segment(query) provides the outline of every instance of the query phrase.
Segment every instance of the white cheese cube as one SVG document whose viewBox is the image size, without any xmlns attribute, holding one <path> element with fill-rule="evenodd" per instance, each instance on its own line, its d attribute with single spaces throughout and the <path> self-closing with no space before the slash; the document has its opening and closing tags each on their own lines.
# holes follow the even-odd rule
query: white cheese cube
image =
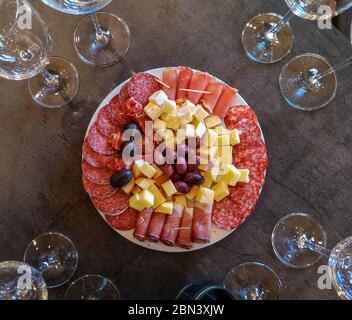
<svg viewBox="0 0 352 320">
<path fill-rule="evenodd" d="M 155 104 L 151 102 L 144 108 L 144 112 L 153 120 L 154 120 L 158 119 L 161 116 L 162 112 L 161 108 Z"/>
<path fill-rule="evenodd" d="M 156 92 L 149 98 L 149 101 L 159 106 L 161 108 L 168 99 L 168 97 L 164 91 L 161 90 Z"/>
</svg>

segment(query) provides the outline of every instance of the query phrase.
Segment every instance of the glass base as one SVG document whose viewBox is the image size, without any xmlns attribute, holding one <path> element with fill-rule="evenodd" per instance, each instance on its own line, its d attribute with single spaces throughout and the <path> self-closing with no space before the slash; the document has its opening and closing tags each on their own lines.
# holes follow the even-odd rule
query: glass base
<svg viewBox="0 0 352 320">
<path fill-rule="evenodd" d="M 74 100 L 78 93 L 79 89 L 79 77 L 78 72 L 74 65 L 65 59 L 58 57 L 50 57 L 47 65 L 44 71 L 33 78 L 29 79 L 28 84 L 29 91 L 34 101 L 43 107 L 48 108 L 59 108 L 67 105 Z"/>
<path fill-rule="evenodd" d="M 108 279 L 99 275 L 85 275 L 72 283 L 65 293 L 64 300 L 121 300 L 120 294 L 116 286 Z"/>
<path fill-rule="evenodd" d="M 337 81 L 335 73 L 332 73 L 319 80 L 312 80 L 312 77 L 316 76 L 330 69 L 332 67 L 325 58 L 315 54 L 303 54 L 293 59 L 285 65 L 281 73 L 279 81 L 282 93 L 286 100 L 292 107 L 305 111 L 312 111 L 320 109 L 329 104 L 335 96 L 337 88 Z"/>
<path fill-rule="evenodd" d="M 249 58 L 257 62 L 268 64 L 277 62 L 283 59 L 291 52 L 293 43 L 293 36 L 291 28 L 288 22 L 279 32 L 278 32 L 274 38 L 269 40 L 266 36 L 267 32 L 278 23 L 280 22 L 283 17 L 273 13 L 269 13 L 265 14 L 261 14 L 251 19 L 246 25 L 242 33 L 242 44 Z"/>
<path fill-rule="evenodd" d="M 270 268 L 260 263 L 254 262 L 250 262 L 239 265 L 231 270 L 224 281 L 224 287 L 232 291 L 236 300 L 279 300 L 282 294 L 282 285 L 280 280 L 276 273 Z"/>
<path fill-rule="evenodd" d="M 129 48 L 130 42 L 130 32 L 128 26 L 125 21 L 111 13 L 99 12 L 94 14 L 98 21 L 102 30 L 102 34 L 98 38 L 92 16 L 86 16 L 80 21 L 74 33 L 74 48 L 79 57 L 86 63 L 98 67 L 107 67 L 118 63 L 126 54 Z"/>
<path fill-rule="evenodd" d="M 40 236 L 31 242 L 27 248 L 24 255 L 24 261 L 40 272 L 49 288 L 53 288 L 61 286 L 70 280 L 76 270 L 78 263 L 78 253 L 75 246 L 71 240 L 62 234 L 54 233 L 48 233 Z"/>
<path fill-rule="evenodd" d="M 287 266 L 295 268 L 305 268 L 313 265 L 321 258 L 320 254 L 307 248 L 304 241 L 307 239 L 326 248 L 327 238 L 325 232 L 319 223 L 307 214 L 299 213 L 293 213 L 286 216 L 277 223 L 272 234 L 272 246 L 277 257 Z"/>
</svg>

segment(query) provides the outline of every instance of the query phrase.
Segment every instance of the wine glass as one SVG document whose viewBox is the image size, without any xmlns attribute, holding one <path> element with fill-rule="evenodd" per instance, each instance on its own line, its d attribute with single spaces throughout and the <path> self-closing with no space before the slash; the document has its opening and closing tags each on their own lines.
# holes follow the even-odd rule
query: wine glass
<svg viewBox="0 0 352 320">
<path fill-rule="evenodd" d="M 296 268 L 303 268 L 312 266 L 322 257 L 328 258 L 334 288 L 342 299 L 352 300 L 352 236 L 340 242 L 331 252 L 327 247 L 327 239 L 325 231 L 319 223 L 309 215 L 302 213 L 293 213 L 286 216 L 279 221 L 275 227 L 272 234 L 272 245 L 276 255 L 282 263 L 289 267 Z"/>
<path fill-rule="evenodd" d="M 96 12 L 111 3 L 112 0 L 42 0 L 43 3 L 59 11 L 69 14 L 79 15 L 86 14 L 90 14 L 82 19 L 77 26 L 74 33 L 74 48 L 79 57 L 86 63 L 98 67 L 107 67 L 119 62 L 126 54 L 129 48 L 130 42 L 130 33 L 129 28 L 124 20 L 111 13 L 103 12 Z"/>
<path fill-rule="evenodd" d="M 22 262 L 13 261 L 0 262 L 0 300 L 48 300 L 48 293 L 46 284 L 43 278 L 39 272 L 29 265 Z"/>
<path fill-rule="evenodd" d="M 291 52 L 294 37 L 290 26 L 289 21 L 296 15 L 305 19 L 314 20 L 325 20 L 337 15 L 352 7 L 352 0 L 285 0 L 291 11 L 284 16 L 272 13 L 261 14 L 251 19 L 246 25 L 242 33 L 242 44 L 249 58 L 257 62 L 264 63 L 274 63 L 283 59 Z"/>
<path fill-rule="evenodd" d="M 255 262 L 248 262 L 233 268 L 228 274 L 224 281 L 224 287 L 232 291 L 236 300 L 278 300 L 282 295 L 282 286 L 281 281 L 273 269 L 261 263 Z"/>
<path fill-rule="evenodd" d="M 46 25 L 39 15 L 27 0 L 0 0 L 0 77 L 11 80 L 20 80 L 29 79 L 28 85 L 31 96 L 39 105 L 49 108 L 58 108 L 66 105 L 72 101 L 78 93 L 79 81 L 77 70 L 72 64 L 63 58 L 55 57 L 49 57 L 52 50 L 52 41 Z"/>
<path fill-rule="evenodd" d="M 68 282 L 71 278 L 76 270 L 78 263 L 78 253 L 74 244 L 69 238 L 59 233 L 50 232 L 42 235 L 37 238 L 30 243 L 27 248 L 24 255 L 24 261 L 32 266 L 40 272 L 49 288 L 56 288 Z"/>
<path fill-rule="evenodd" d="M 69 287 L 66 292 L 64 296 L 64 300 L 120 300 L 121 298 L 119 291 L 115 285 L 108 279 L 102 276 L 98 275 L 85 275 L 74 281 Z"/>
</svg>

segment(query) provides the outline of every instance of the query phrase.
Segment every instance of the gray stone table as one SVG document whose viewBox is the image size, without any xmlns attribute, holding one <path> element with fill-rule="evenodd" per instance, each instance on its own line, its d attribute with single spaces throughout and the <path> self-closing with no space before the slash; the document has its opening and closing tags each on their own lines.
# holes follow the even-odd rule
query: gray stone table
<svg viewBox="0 0 352 320">
<path fill-rule="evenodd" d="M 33 0 L 35 6 L 49 25 L 54 41 L 54 54 L 68 58 L 76 65 L 80 73 L 81 85 L 79 95 L 71 106 L 58 110 L 44 110 L 33 103 L 27 91 L 27 83 L 0 80 L 0 260 L 20 260 L 28 243 L 39 234 L 49 231 L 59 231 L 72 238 L 80 252 L 80 263 L 74 278 L 89 273 L 105 275 L 115 281 L 125 299 L 172 299 L 185 284 L 210 280 L 220 284 L 227 273 L 233 266 L 246 261 L 260 261 L 274 267 L 284 283 L 284 299 L 338 299 L 333 290 L 318 290 L 317 285 L 317 266 L 303 270 L 288 269 L 279 263 L 272 250 L 270 237 L 274 224 L 286 214 L 299 211 L 310 213 L 326 227 L 330 247 L 352 233 L 352 136 L 351 131 L 352 115 L 351 68 L 339 72 L 339 87 L 336 98 L 328 107 L 313 113 L 303 113 L 289 108 L 282 98 L 278 85 L 278 76 L 286 60 L 274 65 L 259 65 L 248 60 L 241 47 L 240 36 L 244 24 L 253 16 L 261 12 L 277 12 L 283 14 L 288 10 L 283 0 L 114 0 L 106 9 L 124 18 L 130 26 L 132 43 L 124 63 L 105 69 L 95 69 L 81 62 L 74 52 L 72 41 L 73 31 L 80 18 L 57 12 Z M 233 235 L 213 246 L 195 253 L 179 254 L 158 253 L 141 248 L 125 240 L 107 226 L 97 213 L 81 186 L 81 147 L 86 128 L 92 115 L 102 99 L 118 84 L 130 76 L 130 70 L 141 71 L 161 66 L 184 65 L 207 71 L 238 88 L 243 96 L 258 114 L 267 141 L 270 163 L 265 187 L 255 212 Z M 315 23 L 296 18 L 292 22 L 295 38 L 294 49 L 290 57 L 307 52 L 319 53 L 335 63 L 351 55 L 350 44 L 337 29 L 320 31 Z M 50 299 L 61 299 L 67 286 L 50 291 Z M 72 120 L 72 110 L 84 112 L 79 121 Z"/>
</svg>

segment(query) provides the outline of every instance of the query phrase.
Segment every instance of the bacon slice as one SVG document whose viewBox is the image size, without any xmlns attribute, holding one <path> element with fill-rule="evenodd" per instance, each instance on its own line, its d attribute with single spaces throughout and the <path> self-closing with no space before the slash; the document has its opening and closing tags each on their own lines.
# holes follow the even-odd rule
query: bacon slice
<svg viewBox="0 0 352 320">
<path fill-rule="evenodd" d="M 184 211 L 177 240 L 177 245 L 183 248 L 187 249 L 191 249 L 192 247 L 192 231 L 193 217 L 193 213 L 194 209 L 192 208 L 186 208 Z"/>
<path fill-rule="evenodd" d="M 150 221 L 147 232 L 147 237 L 150 241 L 157 242 L 160 240 L 161 234 L 165 224 L 167 217 L 167 215 L 162 213 L 153 213 L 153 214 Z"/>
<path fill-rule="evenodd" d="M 177 89 L 178 81 L 178 72 L 177 68 L 168 68 L 164 70 L 163 75 L 163 82 L 171 88 L 168 88 L 164 86 L 163 85 L 163 90 L 171 100 L 176 100 Z"/>
<path fill-rule="evenodd" d="M 148 228 L 153 212 L 153 210 L 151 209 L 146 209 L 141 212 L 140 212 L 138 217 L 137 220 L 135 229 L 134 233 L 134 237 L 140 241 L 145 241 L 146 239 L 146 235 Z"/>
<path fill-rule="evenodd" d="M 181 102 L 186 100 L 187 98 L 187 93 L 186 91 L 182 91 L 179 89 L 189 89 L 189 88 L 193 74 L 193 73 L 192 69 L 184 67 L 178 67 L 179 76 L 178 81 L 178 86 L 176 98 L 178 102 Z"/>
<path fill-rule="evenodd" d="M 209 83 L 212 78 L 209 74 L 202 72 L 195 72 L 192 77 L 191 83 L 190 84 L 189 89 L 194 90 L 205 91 Z M 187 96 L 189 100 L 193 102 L 194 104 L 198 104 L 203 95 L 203 93 L 192 92 L 188 92 Z"/>
<path fill-rule="evenodd" d="M 209 83 L 206 89 L 207 92 L 211 92 L 211 94 L 204 94 L 202 98 L 202 101 L 205 108 L 211 113 L 213 113 L 215 107 L 224 89 L 225 85 L 221 83 L 214 78 L 209 82 Z"/>
<path fill-rule="evenodd" d="M 235 89 L 231 87 L 227 86 L 225 86 L 221 96 L 220 97 L 218 101 L 214 110 L 213 114 L 218 116 L 220 119 L 224 119 L 226 115 L 229 110 L 234 104 L 236 97 L 238 91 Z"/>
<path fill-rule="evenodd" d="M 184 210 L 183 206 L 179 204 L 175 204 L 174 207 L 172 215 L 169 215 L 164 226 L 161 238 L 162 242 L 169 246 L 174 246 L 176 243 L 177 238 L 179 231 Z"/>
<path fill-rule="evenodd" d="M 197 243 L 209 243 L 211 239 L 211 227 L 212 205 L 208 205 L 197 203 L 196 203 L 194 207 L 194 214 L 192 230 L 193 241 Z"/>
</svg>

